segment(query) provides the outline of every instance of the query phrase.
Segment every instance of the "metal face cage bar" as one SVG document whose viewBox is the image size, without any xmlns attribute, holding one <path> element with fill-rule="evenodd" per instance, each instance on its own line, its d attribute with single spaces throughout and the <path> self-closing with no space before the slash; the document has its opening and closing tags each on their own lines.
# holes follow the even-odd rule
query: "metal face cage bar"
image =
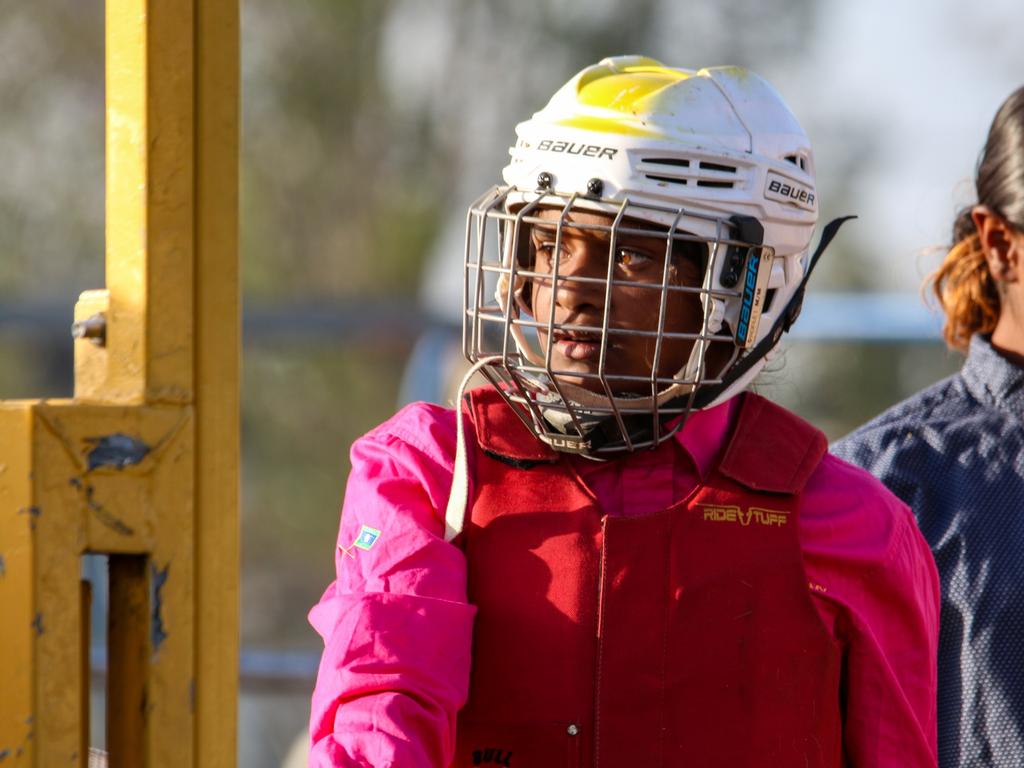
<svg viewBox="0 0 1024 768">
<path fill-rule="evenodd" d="M 501 361 L 482 370 L 529 428 L 541 439 L 562 449 L 591 454 L 588 437 L 597 423 L 616 434 L 601 447 L 602 454 L 653 447 L 669 436 L 663 425 L 675 418 L 671 431 L 679 429 L 693 406 L 694 393 L 702 386 L 722 383 L 721 375 L 743 355 L 729 329 L 721 327 L 722 307 L 742 298 L 742 288 L 725 288 L 715 280 L 726 252 L 772 256 L 772 248 L 737 238 L 737 225 L 729 219 L 677 207 L 556 193 L 548 190 L 525 192 L 507 187 L 494 187 L 478 199 L 468 211 L 464 267 L 463 351 L 471 362 L 496 355 Z M 619 254 L 639 238 L 664 241 L 657 275 L 639 279 L 618 267 Z M 582 239 L 597 239 L 608 252 L 600 275 L 566 267 L 567 249 Z M 587 291 L 600 296 L 600 307 L 585 319 L 558 317 L 555 298 L 560 291 Z M 573 365 L 557 350 L 558 339 L 581 340 L 598 348 L 592 365 Z M 643 371 L 614 363 L 610 350 L 640 344 L 649 350 Z M 700 255 L 702 275 L 697 282 L 680 280 L 678 264 L 686 247 Z M 645 302 L 652 315 L 645 326 L 622 322 L 621 311 L 628 301 Z M 700 302 L 699 322 L 682 328 L 669 316 L 685 302 Z M 534 238 L 543 230 L 551 255 L 545 269 L 538 267 Z M 707 355 L 714 348 L 724 350 L 730 349 L 725 362 L 709 374 Z M 553 296 L 538 318 L 532 296 L 546 290 Z M 647 425 L 638 430 L 638 418 Z"/>
</svg>

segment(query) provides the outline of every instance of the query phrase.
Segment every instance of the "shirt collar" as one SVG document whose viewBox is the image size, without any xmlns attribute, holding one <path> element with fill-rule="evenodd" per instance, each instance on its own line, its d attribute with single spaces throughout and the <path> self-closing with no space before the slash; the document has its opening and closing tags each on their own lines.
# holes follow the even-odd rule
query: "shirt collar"
<svg viewBox="0 0 1024 768">
<path fill-rule="evenodd" d="M 981 402 L 1012 413 L 1018 417 L 1024 413 L 1024 369 L 1000 355 L 991 344 L 991 337 L 977 334 L 971 338 L 967 360 L 960 372 L 970 393 Z"/>
</svg>

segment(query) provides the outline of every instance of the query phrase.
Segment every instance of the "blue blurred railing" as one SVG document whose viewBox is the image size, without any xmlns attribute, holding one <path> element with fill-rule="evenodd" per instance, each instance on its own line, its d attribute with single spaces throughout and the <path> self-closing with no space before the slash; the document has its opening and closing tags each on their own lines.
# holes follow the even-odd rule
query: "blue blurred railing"
<svg viewBox="0 0 1024 768">
<path fill-rule="evenodd" d="M 455 323 L 430 321 L 410 302 L 385 300 L 369 302 L 326 304 L 301 303 L 270 306 L 250 305 L 244 314 L 245 343 L 265 344 L 306 342 L 314 345 L 377 342 L 386 338 L 413 345 L 402 388 L 401 400 L 436 399 L 439 381 L 426 373 L 438 363 L 440 349 L 457 343 L 461 332 Z M 927 309 L 916 294 L 848 293 L 820 293 L 808 295 L 800 318 L 791 334 L 794 340 L 817 342 L 926 343 L 941 341 L 941 316 Z M 240 653 L 240 681 L 243 689 L 308 690 L 316 674 L 320 655 L 313 652 L 246 649 Z M 0 302 L 0 336 L 26 338 L 44 347 L 70 347 L 71 302 L 53 302 Z M 105 569 L 99 556 L 85 558 L 83 576 L 95 582 L 94 623 L 104 621 Z M 94 675 L 101 677 L 106 673 L 106 652 L 101 636 L 95 636 L 91 657 Z M 67 375 L 71 372 L 70 355 L 57 355 L 53 359 L 67 358 Z"/>
<path fill-rule="evenodd" d="M 300 301 L 273 305 L 250 302 L 245 308 L 243 320 L 245 342 L 272 343 L 283 341 L 346 342 L 385 338 L 414 340 L 429 326 L 455 328 L 457 320 L 444 321 L 426 317 L 413 301 L 395 299 L 325 302 Z M 913 293 L 811 293 L 806 298 L 803 313 L 792 334 L 796 338 L 817 341 L 923 342 L 940 340 L 941 319 L 938 314 L 927 309 L 918 295 Z M 0 299 L 0 333 L 34 337 L 45 336 L 71 344 L 70 329 L 74 299 L 70 297 L 65 301 L 23 302 Z"/>
</svg>

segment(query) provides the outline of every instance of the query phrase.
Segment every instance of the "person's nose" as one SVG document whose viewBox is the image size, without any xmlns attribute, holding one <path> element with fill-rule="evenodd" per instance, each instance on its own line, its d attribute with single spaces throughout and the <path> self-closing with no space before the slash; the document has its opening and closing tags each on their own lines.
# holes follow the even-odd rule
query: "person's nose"
<svg viewBox="0 0 1024 768">
<path fill-rule="evenodd" d="M 556 289 L 556 304 L 575 313 L 591 308 L 600 309 L 604 302 L 608 260 L 608 243 L 581 239 L 570 246 L 567 257 L 559 267 L 559 276 Z"/>
</svg>

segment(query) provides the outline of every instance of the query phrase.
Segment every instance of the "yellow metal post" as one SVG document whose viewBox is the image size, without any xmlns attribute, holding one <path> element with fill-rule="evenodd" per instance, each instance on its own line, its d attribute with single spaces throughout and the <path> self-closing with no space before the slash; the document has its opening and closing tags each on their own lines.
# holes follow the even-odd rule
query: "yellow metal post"
<svg viewBox="0 0 1024 768">
<path fill-rule="evenodd" d="M 88 595 L 80 584 L 80 557 L 89 552 L 110 554 L 108 738 L 111 766 L 231 766 L 235 759 L 238 635 L 238 453 L 239 313 L 237 252 L 238 0 L 108 0 L 106 9 L 107 105 L 107 219 L 106 290 L 84 292 L 76 308 L 75 393 L 73 400 L 0 402 L 0 605 L 5 625 L 0 641 L 0 764 L 21 766 L 86 765 L 89 672 L 82 656 L 89 640 Z"/>
<path fill-rule="evenodd" d="M 239 29 L 238 0 L 198 1 L 196 13 L 196 123 L 195 232 L 196 252 L 194 282 L 196 322 L 194 365 L 196 413 L 196 697 L 197 750 L 203 766 L 227 766 L 235 763 L 236 749 L 239 640 L 239 486 L 240 424 L 239 391 L 241 361 L 238 226 Z"/>
</svg>

